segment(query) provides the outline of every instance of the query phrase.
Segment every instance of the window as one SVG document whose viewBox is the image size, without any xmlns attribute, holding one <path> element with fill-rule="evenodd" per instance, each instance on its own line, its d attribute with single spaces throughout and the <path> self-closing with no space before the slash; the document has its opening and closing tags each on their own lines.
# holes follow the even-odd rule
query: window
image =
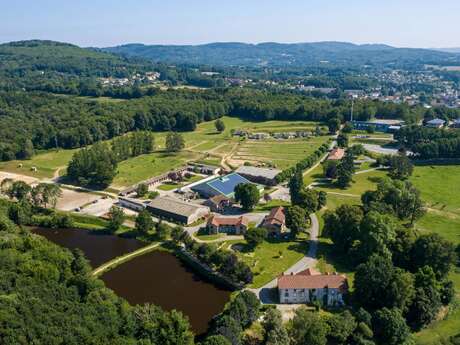
<svg viewBox="0 0 460 345">
<path fill-rule="evenodd" d="M 285 292 L 285 297 L 289 297 L 289 293 L 287 292 Z"/>
</svg>

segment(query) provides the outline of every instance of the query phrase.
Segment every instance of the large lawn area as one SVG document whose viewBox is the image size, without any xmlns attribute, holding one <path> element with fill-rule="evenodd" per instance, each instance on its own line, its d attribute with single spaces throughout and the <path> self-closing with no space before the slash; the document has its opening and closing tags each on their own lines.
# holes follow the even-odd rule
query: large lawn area
<svg viewBox="0 0 460 345">
<path fill-rule="evenodd" d="M 429 208 L 427 214 L 415 224 L 421 233 L 426 233 L 435 232 L 456 244 L 460 243 L 460 166 L 451 165 L 449 166 L 416 166 L 411 180 L 421 192 L 423 198 Z M 442 339 L 460 333 L 460 307 L 450 313 L 446 319 L 435 323 L 426 329 L 417 334 L 417 343 L 423 345 L 430 345 L 437 344 Z M 451 273 L 451 278 L 454 282 L 458 297 L 460 292 L 460 272 L 457 268 L 457 271 Z"/>
<path fill-rule="evenodd" d="M 245 262 L 249 265 L 254 275 L 254 280 L 250 287 L 255 288 L 259 288 L 272 280 L 298 261 L 308 252 L 308 242 L 305 237 L 294 241 L 274 241 L 276 240 L 265 241 L 254 250 L 247 250 L 245 241 L 238 242 L 232 245 L 244 247 L 241 251 L 235 250 L 236 254 Z"/>
<path fill-rule="evenodd" d="M 232 160 L 243 162 L 249 162 L 253 164 L 267 164 L 274 165 L 280 169 L 284 169 L 294 165 L 300 160 L 308 156 L 316 150 L 320 146 L 328 141 L 330 137 L 325 136 L 321 137 L 315 137 L 306 139 L 288 140 L 266 140 L 262 141 L 248 140 L 242 142 L 232 156 Z"/>
<path fill-rule="evenodd" d="M 72 156 L 77 150 L 53 150 L 41 153 L 37 153 L 31 160 L 22 160 L 20 161 L 16 160 L 5 162 L 0 162 L 0 170 L 40 178 L 52 178 L 57 170 L 57 169 L 61 168 L 65 169 Z M 30 168 L 35 167 L 37 168 L 37 172 L 33 172 Z M 23 167 L 20 167 L 21 163 Z"/>
<path fill-rule="evenodd" d="M 444 211 L 454 212 L 460 215 L 460 165 L 450 165 L 448 166 L 416 166 L 413 173 L 411 180 L 414 184 L 422 193 L 422 197 L 429 205 L 429 207 L 438 209 Z"/>
<path fill-rule="evenodd" d="M 378 182 L 382 178 L 387 177 L 387 172 L 383 170 L 376 170 L 360 174 L 354 175 L 352 184 L 347 188 L 342 188 L 338 187 L 335 183 L 326 182 L 318 184 L 315 189 L 324 191 L 330 193 L 340 194 L 353 195 L 360 197 L 365 191 L 371 190 L 375 190 Z"/>
<path fill-rule="evenodd" d="M 113 182 L 112 187 L 117 188 L 126 187 L 154 176 L 160 175 L 168 171 L 184 165 L 187 161 L 199 158 L 199 154 L 184 151 L 176 154 L 169 154 L 160 152 L 139 156 L 119 163 L 118 168 L 118 172 Z"/>
</svg>

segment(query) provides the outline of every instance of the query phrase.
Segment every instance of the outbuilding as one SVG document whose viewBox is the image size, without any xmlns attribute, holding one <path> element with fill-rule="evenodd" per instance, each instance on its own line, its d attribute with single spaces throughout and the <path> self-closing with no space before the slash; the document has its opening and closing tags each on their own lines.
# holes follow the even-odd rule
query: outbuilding
<svg viewBox="0 0 460 345">
<path fill-rule="evenodd" d="M 189 189 L 199 194 L 202 198 L 210 198 L 218 195 L 222 195 L 228 198 L 234 198 L 234 193 L 235 187 L 240 184 L 247 184 L 251 182 L 242 176 L 236 173 L 232 173 L 227 175 L 215 178 L 193 186 Z M 264 189 L 260 186 L 257 187 L 261 190 Z"/>
<path fill-rule="evenodd" d="M 264 168 L 249 166 L 240 166 L 235 172 L 252 182 L 270 186 L 273 186 L 277 184 L 276 177 L 282 170 L 271 168 Z"/>
<path fill-rule="evenodd" d="M 188 225 L 208 216 L 210 212 L 209 208 L 207 207 L 192 204 L 172 197 L 167 196 L 165 197 L 159 197 L 155 199 L 147 205 L 147 210 L 154 216 L 158 218 L 163 219 L 182 224 Z"/>
</svg>

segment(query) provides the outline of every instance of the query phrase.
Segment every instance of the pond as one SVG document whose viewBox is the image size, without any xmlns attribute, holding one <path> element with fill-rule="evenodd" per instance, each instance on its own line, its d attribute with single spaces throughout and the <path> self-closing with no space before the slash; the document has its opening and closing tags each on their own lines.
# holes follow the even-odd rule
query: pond
<svg viewBox="0 0 460 345">
<path fill-rule="evenodd" d="M 230 297 L 230 292 L 212 284 L 197 275 L 172 254 L 162 251 L 154 251 L 138 257 L 117 267 L 101 276 L 106 285 L 133 305 L 135 304 L 152 303 L 160 306 L 166 310 L 178 309 L 188 316 L 193 330 L 197 335 L 206 332 L 209 322 L 213 316 L 221 312 Z"/>
<path fill-rule="evenodd" d="M 174 309 L 181 311 L 188 317 L 194 333 L 198 335 L 203 334 L 207 330 L 209 322 L 213 316 L 219 314 L 229 300 L 231 292 L 215 285 L 198 275 L 172 254 L 164 251 L 154 251 L 135 258 L 114 268 L 100 277 L 110 289 L 133 305 L 137 304 L 150 303 L 157 305 L 168 311 Z M 39 228 L 31 230 L 53 242 L 70 249 L 78 248 L 83 251 L 93 267 L 97 267 L 114 258 L 145 246 L 143 242 L 133 239 L 122 238 L 114 235 L 104 235 L 84 230 L 56 229 L 44 229 Z"/>
<path fill-rule="evenodd" d="M 68 229 L 55 229 L 33 228 L 31 232 L 43 236 L 52 242 L 69 249 L 73 249 L 78 248 L 83 251 L 93 268 L 95 268 L 119 256 L 121 256 L 146 246 L 146 243 L 135 239 L 128 238 L 124 238 L 95 231 Z"/>
</svg>

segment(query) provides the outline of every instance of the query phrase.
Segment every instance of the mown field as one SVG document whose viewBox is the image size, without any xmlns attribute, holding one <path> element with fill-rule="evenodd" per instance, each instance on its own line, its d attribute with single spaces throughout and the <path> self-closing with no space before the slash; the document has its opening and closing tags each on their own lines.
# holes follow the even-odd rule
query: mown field
<svg viewBox="0 0 460 345">
<path fill-rule="evenodd" d="M 182 133 L 185 140 L 185 150 L 176 154 L 168 154 L 164 152 L 166 132 L 155 133 L 156 152 L 126 160 L 120 163 L 118 167 L 118 172 L 111 187 L 113 189 L 121 189 L 183 165 L 192 160 L 218 165 L 224 160 L 228 160 L 234 167 L 248 161 L 255 163 L 274 163 L 281 168 L 289 167 L 313 151 L 323 143 L 327 141 L 329 137 L 321 137 L 304 140 L 274 141 L 270 140 L 261 142 L 245 141 L 231 135 L 232 130 L 241 129 L 251 132 L 278 132 L 302 130 L 314 130 L 319 123 L 312 122 L 280 121 L 253 122 L 231 117 L 224 117 L 225 131 L 220 133 L 215 130 L 214 122 L 200 123 L 195 131 Z M 39 153 L 29 160 L 4 162 L 0 163 L 0 170 L 20 174 L 31 176 L 41 179 L 54 177 L 65 173 L 65 169 L 76 150 L 56 150 Z M 232 160 L 237 153 L 245 154 L 244 160 Z M 37 167 L 37 172 L 32 172 L 31 167 Z"/>
<path fill-rule="evenodd" d="M 460 166 L 450 165 L 452 166 L 416 166 L 411 180 L 421 192 L 422 196 L 428 207 L 428 212 L 416 225 L 420 232 L 435 232 L 456 244 L 460 243 Z M 443 338 L 451 336 L 460 332 L 460 307 L 449 314 L 446 320 L 440 321 L 435 323 L 426 329 L 417 334 L 417 343 L 424 345 L 430 345 L 435 344 Z M 457 272 L 452 272 L 451 277 L 456 286 L 458 299 L 460 300 L 460 272 L 457 267 Z"/>
</svg>

